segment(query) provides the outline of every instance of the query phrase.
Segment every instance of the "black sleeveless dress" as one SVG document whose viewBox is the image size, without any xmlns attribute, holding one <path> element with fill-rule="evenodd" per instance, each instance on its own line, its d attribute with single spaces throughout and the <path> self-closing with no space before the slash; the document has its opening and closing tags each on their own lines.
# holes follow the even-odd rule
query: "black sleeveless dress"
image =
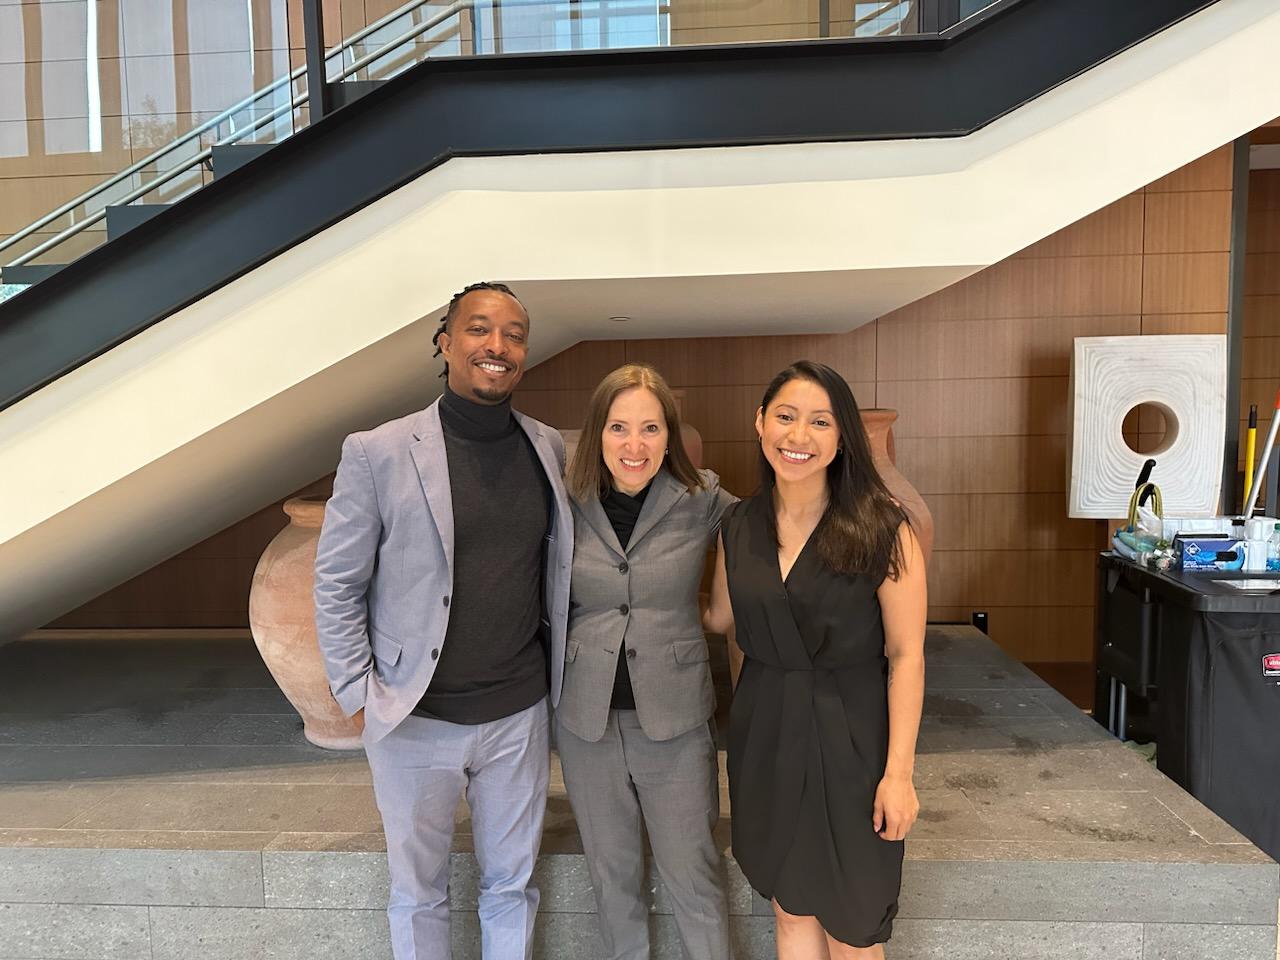
<svg viewBox="0 0 1280 960">
<path fill-rule="evenodd" d="M 865 947 L 889 940 L 900 888 L 903 842 L 881 840 L 872 827 L 874 796 L 886 764 L 888 740 L 887 665 L 877 585 L 867 577 L 840 575 L 822 563 L 812 536 L 783 582 L 766 512 L 773 508 L 767 495 L 738 503 L 725 514 L 722 528 L 728 585 L 736 626 L 736 638 L 746 657 L 731 707 L 728 759 L 733 853 L 752 887 L 791 914 L 815 916 L 829 935 L 852 946 Z"/>
</svg>

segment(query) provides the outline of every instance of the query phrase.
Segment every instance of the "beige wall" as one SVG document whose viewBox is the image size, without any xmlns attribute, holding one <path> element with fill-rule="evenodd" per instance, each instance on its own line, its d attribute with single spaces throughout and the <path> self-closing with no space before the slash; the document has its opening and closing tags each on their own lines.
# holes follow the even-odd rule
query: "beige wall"
<svg viewBox="0 0 1280 960">
<path fill-rule="evenodd" d="M 802 355 L 822 359 L 847 377 L 861 405 L 896 406 L 898 466 L 926 496 L 936 517 L 937 537 L 931 571 L 931 615 L 936 619 L 967 619 L 973 610 L 988 610 L 993 637 L 1014 654 L 1027 661 L 1087 661 L 1091 655 L 1094 554 L 1105 525 L 1065 516 L 1066 384 L 1073 336 L 1221 331 L 1225 330 L 1231 173 L 1229 148 L 1223 148 L 986 270 L 848 334 L 818 336 L 599 341 L 583 342 L 528 371 L 516 406 L 561 428 L 578 426 L 588 392 L 605 372 L 630 359 L 652 361 L 683 394 L 684 416 L 704 434 L 706 461 L 736 493 L 754 488 L 755 449 L 750 419 L 764 386 L 779 368 Z M 284 519 L 277 504 L 57 621 L 56 626 L 237 626 L 245 624 L 245 598 L 254 560 Z"/>
</svg>

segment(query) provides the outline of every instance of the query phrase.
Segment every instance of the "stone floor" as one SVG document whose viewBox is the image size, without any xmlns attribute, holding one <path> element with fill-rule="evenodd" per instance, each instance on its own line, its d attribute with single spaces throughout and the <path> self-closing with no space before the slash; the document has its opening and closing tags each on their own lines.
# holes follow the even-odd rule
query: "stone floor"
<svg viewBox="0 0 1280 960">
<path fill-rule="evenodd" d="M 241 639 L 37 639 L 0 646 L 0 960 L 129 957 L 385 957 L 385 850 L 363 756 L 328 753 L 304 743 L 300 722 L 268 676 L 251 642 Z M 903 897 L 890 957 L 1091 957 L 1274 960 L 1280 867 L 972 627 L 943 627 L 930 630 L 928 688 L 915 777 L 923 811 L 908 845 Z M 596 957 L 593 905 L 571 813 L 558 775 L 553 780 L 540 871 L 545 902 L 538 932 L 541 956 Z M 719 838 L 725 851 L 739 958 L 771 955 L 771 919 L 731 862 L 726 794 Z M 477 956 L 469 820 L 460 806 L 455 847 L 456 957 Z M 655 956 L 680 956 L 665 894 L 653 883 Z"/>
</svg>

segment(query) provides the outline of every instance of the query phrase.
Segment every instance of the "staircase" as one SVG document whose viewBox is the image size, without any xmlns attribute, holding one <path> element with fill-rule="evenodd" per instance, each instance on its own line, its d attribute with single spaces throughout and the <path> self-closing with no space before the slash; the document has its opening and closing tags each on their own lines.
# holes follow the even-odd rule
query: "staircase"
<svg viewBox="0 0 1280 960">
<path fill-rule="evenodd" d="M 846 331 L 995 262 L 1280 115 L 1280 12 L 1270 0 L 1176 0 L 1118 5 L 1106 0 L 1004 2 L 939 33 L 828 41 L 420 59 L 331 114 L 255 156 L 228 132 L 208 152 L 214 179 L 171 205 L 103 204 L 107 241 L 0 305 L 0 566 L 0 636 L 20 635 L 331 469 L 342 434 L 424 405 L 436 390 L 429 337 L 451 292 L 480 276 L 516 283 L 534 318 L 531 364 L 584 339 L 624 335 L 607 317 L 627 314 L 626 337 Z"/>
</svg>

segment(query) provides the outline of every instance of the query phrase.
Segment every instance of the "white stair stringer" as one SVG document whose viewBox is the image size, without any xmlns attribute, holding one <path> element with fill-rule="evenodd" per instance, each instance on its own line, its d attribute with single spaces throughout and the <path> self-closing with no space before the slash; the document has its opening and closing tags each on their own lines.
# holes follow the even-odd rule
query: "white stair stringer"
<svg viewBox="0 0 1280 960">
<path fill-rule="evenodd" d="M 1280 115 L 1280 10 L 1273 0 L 1220 1 L 964 138 L 462 159 L 438 167 L 0 413 L 0 640 L 40 625 L 333 468 L 343 434 L 424 405 L 440 391 L 429 338 L 450 295 L 469 281 L 498 278 L 514 283 L 533 315 L 531 364 L 584 339 L 844 331 L 964 278 Z M 617 313 L 633 317 L 626 325 L 607 323 Z"/>
</svg>

